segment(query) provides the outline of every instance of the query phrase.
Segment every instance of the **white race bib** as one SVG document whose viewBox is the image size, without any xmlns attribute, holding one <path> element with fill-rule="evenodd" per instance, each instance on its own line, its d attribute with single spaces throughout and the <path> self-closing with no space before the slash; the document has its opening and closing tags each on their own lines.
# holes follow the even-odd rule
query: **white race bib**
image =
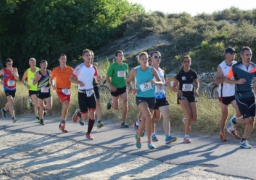
<svg viewBox="0 0 256 180">
<path fill-rule="evenodd" d="M 68 95 L 72 94 L 70 93 L 70 89 L 62 89 L 63 94 Z"/>
<path fill-rule="evenodd" d="M 87 89 L 89 90 L 85 90 L 85 91 L 87 95 L 87 97 L 89 97 L 93 95 L 94 94 L 94 90 L 92 89 Z"/>
<path fill-rule="evenodd" d="M 44 93 L 48 93 L 49 91 L 49 87 L 41 87 L 41 92 Z"/>
<path fill-rule="evenodd" d="M 117 71 L 117 76 L 120 77 L 125 77 L 126 75 L 126 71 Z"/>
<path fill-rule="evenodd" d="M 31 84 L 33 84 L 34 78 L 31 78 L 30 81 Z"/>
<path fill-rule="evenodd" d="M 182 87 L 182 91 L 193 91 L 193 84 L 183 84 Z"/>
<path fill-rule="evenodd" d="M 15 81 L 13 80 L 8 80 L 7 83 L 8 86 L 15 86 Z"/>
<path fill-rule="evenodd" d="M 150 82 L 145 83 L 141 84 L 140 85 L 140 89 L 144 92 L 149 90 L 152 89 L 152 86 Z"/>
</svg>

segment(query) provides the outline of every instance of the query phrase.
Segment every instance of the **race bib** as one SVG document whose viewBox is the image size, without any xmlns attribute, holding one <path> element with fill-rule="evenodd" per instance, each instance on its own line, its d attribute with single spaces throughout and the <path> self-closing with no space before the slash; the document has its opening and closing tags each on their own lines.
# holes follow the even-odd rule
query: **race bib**
<svg viewBox="0 0 256 180">
<path fill-rule="evenodd" d="M 155 93 L 163 93 L 164 92 L 164 88 L 165 87 L 161 86 L 156 85 L 155 88 Z"/>
<path fill-rule="evenodd" d="M 94 94 L 94 90 L 92 89 L 87 89 L 89 90 L 85 90 L 85 91 L 87 95 L 87 97 L 89 97 L 93 95 Z"/>
<path fill-rule="evenodd" d="M 70 95 L 70 89 L 62 89 L 63 94 L 68 95 Z"/>
<path fill-rule="evenodd" d="M 125 77 L 126 76 L 126 72 L 124 71 L 117 71 L 117 76 L 120 77 Z"/>
<path fill-rule="evenodd" d="M 182 91 L 193 91 L 193 84 L 183 84 L 182 87 Z"/>
<path fill-rule="evenodd" d="M 41 90 L 42 93 L 48 93 L 49 91 L 49 87 L 42 87 Z"/>
<path fill-rule="evenodd" d="M 8 80 L 7 83 L 8 86 L 15 86 L 15 81 L 13 80 Z"/>
<path fill-rule="evenodd" d="M 150 82 L 145 83 L 141 84 L 140 85 L 140 89 L 144 92 L 149 90 L 152 89 L 152 86 Z"/>
<path fill-rule="evenodd" d="M 31 78 L 30 81 L 31 84 L 33 84 L 34 78 Z"/>
</svg>

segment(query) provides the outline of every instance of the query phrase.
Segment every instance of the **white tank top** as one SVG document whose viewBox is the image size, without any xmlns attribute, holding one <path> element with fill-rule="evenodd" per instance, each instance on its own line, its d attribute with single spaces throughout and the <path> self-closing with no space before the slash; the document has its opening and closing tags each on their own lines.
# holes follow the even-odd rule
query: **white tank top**
<svg viewBox="0 0 256 180">
<path fill-rule="evenodd" d="M 227 97 L 234 96 L 235 92 L 235 84 L 229 84 L 225 82 L 222 82 L 224 83 L 217 85 L 219 86 L 218 89 L 219 97 Z M 235 64 L 238 62 L 236 61 L 232 61 L 232 65 L 230 66 L 227 65 L 225 61 L 225 59 L 223 62 L 219 64 L 219 65 L 222 70 L 223 77 L 226 77 L 229 72 L 230 68 Z"/>
</svg>

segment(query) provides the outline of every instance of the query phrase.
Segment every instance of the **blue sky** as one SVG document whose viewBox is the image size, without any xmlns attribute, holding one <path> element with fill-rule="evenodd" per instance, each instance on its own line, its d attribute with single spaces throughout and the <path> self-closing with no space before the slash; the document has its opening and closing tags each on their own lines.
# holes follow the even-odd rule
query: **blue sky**
<svg viewBox="0 0 256 180">
<path fill-rule="evenodd" d="M 242 10 L 247 10 L 256 9 L 256 0 L 248 0 L 244 1 L 240 0 L 127 0 L 134 3 L 142 4 L 141 5 L 148 11 L 161 11 L 165 13 L 177 13 L 186 12 L 192 15 L 193 16 L 204 12 L 209 14 L 214 12 L 215 11 L 219 11 L 224 9 L 228 9 L 233 6 L 238 8 Z"/>
</svg>

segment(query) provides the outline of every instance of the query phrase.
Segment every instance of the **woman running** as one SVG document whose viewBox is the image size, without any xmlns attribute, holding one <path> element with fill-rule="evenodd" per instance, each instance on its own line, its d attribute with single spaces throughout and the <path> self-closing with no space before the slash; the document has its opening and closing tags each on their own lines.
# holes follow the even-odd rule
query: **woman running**
<svg viewBox="0 0 256 180">
<path fill-rule="evenodd" d="M 190 69 L 191 63 L 191 58 L 188 56 L 184 56 L 182 60 L 182 68 L 178 74 L 176 75 L 172 89 L 176 92 L 178 93 L 178 103 L 181 107 L 185 114 L 186 118 L 182 119 L 185 125 L 185 131 L 184 142 L 187 143 L 191 143 L 190 139 L 189 138 L 189 132 L 191 129 L 191 122 L 192 122 L 196 121 L 197 117 L 197 108 L 195 96 L 198 96 L 199 82 L 198 84 L 197 74 L 194 70 Z M 179 84 L 179 88 L 177 88 L 178 83 Z M 195 88 L 194 86 L 195 83 Z"/>
<path fill-rule="evenodd" d="M 154 145 L 151 138 L 151 114 L 153 110 L 155 103 L 155 94 L 154 85 L 161 85 L 163 84 L 158 75 L 155 69 L 149 66 L 148 63 L 148 54 L 145 52 L 141 52 L 139 55 L 138 60 L 140 64 L 140 66 L 136 68 L 133 68 L 130 72 L 127 79 L 127 86 L 129 89 L 129 93 L 136 93 L 136 103 L 139 109 L 142 113 L 142 122 L 140 125 L 138 133 L 135 136 L 136 142 L 136 146 L 139 150 L 141 147 L 141 140 L 140 138 L 145 127 L 148 139 L 148 148 L 153 150 L 154 146 Z M 135 77 L 136 79 L 136 86 L 137 88 L 131 86 L 131 82 Z M 156 81 L 152 79 L 156 78 Z"/>
</svg>

